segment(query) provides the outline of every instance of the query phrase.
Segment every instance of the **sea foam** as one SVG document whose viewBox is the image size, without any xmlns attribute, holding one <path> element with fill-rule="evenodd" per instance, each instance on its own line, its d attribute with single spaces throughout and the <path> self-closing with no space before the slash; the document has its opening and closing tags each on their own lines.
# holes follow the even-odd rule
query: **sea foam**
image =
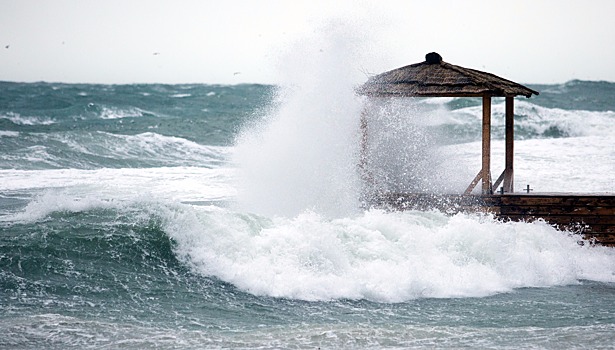
<svg viewBox="0 0 615 350">
<path fill-rule="evenodd" d="M 99 118 L 104 119 L 114 119 L 133 118 L 142 117 L 147 114 L 152 114 L 142 110 L 138 108 L 127 108 L 129 109 L 110 107 L 104 107 L 104 106 L 100 108 Z"/>
<path fill-rule="evenodd" d="M 46 117 L 27 116 L 23 116 L 17 113 L 9 112 L 4 114 L 0 114 L 0 119 L 5 119 L 10 121 L 14 124 L 19 125 L 26 125 L 30 126 L 35 125 L 49 125 L 57 123 L 53 119 Z"/>
<path fill-rule="evenodd" d="M 17 137 L 19 136 L 19 132 L 13 131 L 0 130 L 0 137 Z"/>
<path fill-rule="evenodd" d="M 362 299 L 384 302 L 397 302 L 426 297 L 476 297 L 511 291 L 523 287 L 543 287 L 578 283 L 583 279 L 615 282 L 615 253 L 609 248 L 578 245 L 580 237 L 563 233 L 540 221 L 532 223 L 499 222 L 488 216 L 459 214 L 451 217 L 439 212 L 421 212 L 413 211 L 388 213 L 372 209 L 357 216 L 330 220 L 312 212 L 307 212 L 292 218 L 268 218 L 211 207 L 196 208 L 177 208 L 165 213 L 166 220 L 165 229 L 177 243 L 177 254 L 198 273 L 219 278 L 254 294 L 307 300 Z"/>
</svg>

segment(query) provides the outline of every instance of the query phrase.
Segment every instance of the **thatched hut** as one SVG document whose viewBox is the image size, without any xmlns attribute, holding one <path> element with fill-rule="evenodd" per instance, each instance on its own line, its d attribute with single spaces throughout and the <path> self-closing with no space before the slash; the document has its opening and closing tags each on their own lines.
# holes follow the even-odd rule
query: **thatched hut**
<svg viewBox="0 0 615 350">
<path fill-rule="evenodd" d="M 512 193 L 514 177 L 513 166 L 514 134 L 514 96 L 524 96 L 528 98 L 539 93 L 524 86 L 492 74 L 451 64 L 444 62 L 439 54 L 433 52 L 426 55 L 426 61 L 395 69 L 369 78 L 367 82 L 358 89 L 358 93 L 371 97 L 481 97 L 483 109 L 482 130 L 482 168 L 465 192 L 470 193 L 478 183 L 482 180 L 482 194 L 490 194 L 503 182 L 503 192 Z M 505 170 L 493 184 L 491 180 L 490 162 L 491 102 L 491 97 L 505 97 L 505 129 L 506 137 L 505 146 Z M 361 126 L 363 133 L 363 154 L 366 155 L 368 121 L 364 113 L 361 119 Z M 366 162 L 366 156 L 363 156 L 361 161 Z"/>
<path fill-rule="evenodd" d="M 426 61 L 392 70 L 372 77 L 364 84 L 358 88 L 358 93 L 371 97 L 391 98 L 402 97 L 482 97 L 482 167 L 463 195 L 445 195 L 418 193 L 378 193 L 372 201 L 376 204 L 395 209 L 425 209 L 436 208 L 448 213 L 463 211 L 488 211 L 500 219 L 530 221 L 540 218 L 558 228 L 581 233 L 592 242 L 605 245 L 615 246 L 615 194 L 534 193 L 530 194 L 529 187 L 527 193 L 513 193 L 514 107 L 514 97 L 519 96 L 531 97 L 539 92 L 492 74 L 462 67 L 443 62 L 441 56 L 436 53 L 431 53 L 426 56 Z M 491 182 L 490 159 L 491 137 L 491 101 L 492 97 L 505 97 L 505 169 L 495 182 Z M 362 145 L 361 169 L 367 169 L 368 134 L 368 119 L 366 113 L 361 115 Z M 482 182 L 482 194 L 477 196 L 470 194 L 480 180 Z M 497 194 L 492 190 L 503 184 Z"/>
</svg>

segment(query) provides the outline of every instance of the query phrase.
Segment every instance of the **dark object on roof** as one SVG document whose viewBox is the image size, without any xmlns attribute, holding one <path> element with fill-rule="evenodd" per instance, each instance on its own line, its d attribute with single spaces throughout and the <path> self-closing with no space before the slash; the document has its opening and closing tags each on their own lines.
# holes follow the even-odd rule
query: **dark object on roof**
<svg viewBox="0 0 615 350">
<path fill-rule="evenodd" d="M 444 62 L 439 54 L 433 52 L 426 55 L 426 61 L 392 70 L 369 78 L 367 82 L 356 91 L 363 95 L 382 97 L 403 97 L 407 96 L 422 97 L 479 97 L 483 96 L 500 97 L 521 95 L 529 98 L 533 94 L 538 96 L 538 92 L 516 83 L 489 73 L 454 65 Z"/>
</svg>

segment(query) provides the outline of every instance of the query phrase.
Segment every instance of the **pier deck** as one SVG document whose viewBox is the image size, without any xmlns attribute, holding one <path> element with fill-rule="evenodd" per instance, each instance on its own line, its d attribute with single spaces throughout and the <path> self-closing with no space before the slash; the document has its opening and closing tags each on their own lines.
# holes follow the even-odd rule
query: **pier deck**
<svg viewBox="0 0 615 350">
<path fill-rule="evenodd" d="M 544 220 L 558 229 L 582 234 L 587 239 L 597 244 L 609 246 L 615 246 L 615 193 L 588 194 L 566 193 L 524 193 L 481 195 L 459 195 L 404 193 L 390 193 L 380 195 L 375 198 L 374 205 L 394 210 L 422 210 L 437 209 L 446 213 L 453 214 L 461 212 L 487 212 L 502 220 L 523 221 Z"/>
</svg>

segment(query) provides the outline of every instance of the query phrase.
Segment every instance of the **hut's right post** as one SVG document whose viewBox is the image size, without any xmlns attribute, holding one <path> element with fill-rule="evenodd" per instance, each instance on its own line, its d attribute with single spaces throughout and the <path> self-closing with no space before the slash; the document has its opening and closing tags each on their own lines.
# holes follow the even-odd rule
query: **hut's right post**
<svg viewBox="0 0 615 350">
<path fill-rule="evenodd" d="M 505 99 L 505 173 L 503 185 L 504 191 L 510 193 L 514 192 L 514 172 L 513 168 L 514 154 L 514 97 L 508 95 Z"/>
<path fill-rule="evenodd" d="M 482 135 L 482 194 L 492 194 L 490 167 L 490 149 L 491 115 L 491 96 L 483 96 L 482 101 L 483 106 Z"/>
</svg>

